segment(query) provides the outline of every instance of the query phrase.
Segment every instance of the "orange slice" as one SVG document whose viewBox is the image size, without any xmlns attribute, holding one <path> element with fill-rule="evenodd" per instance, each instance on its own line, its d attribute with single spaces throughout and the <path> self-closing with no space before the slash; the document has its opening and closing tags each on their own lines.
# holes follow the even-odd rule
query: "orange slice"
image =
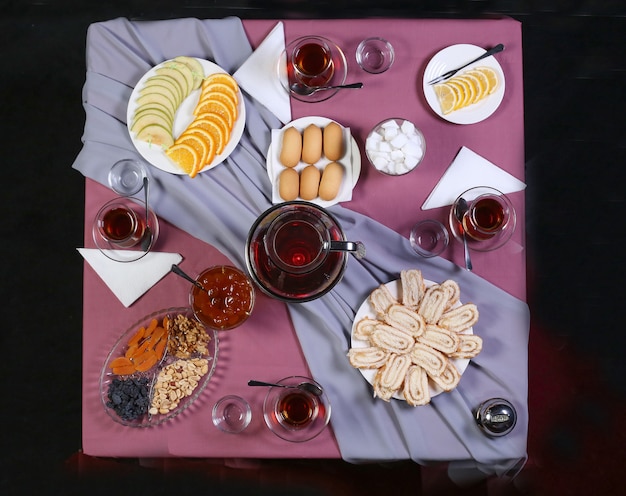
<svg viewBox="0 0 626 496">
<path fill-rule="evenodd" d="M 207 163 L 207 159 L 209 154 L 209 147 L 203 138 L 197 135 L 191 133 L 186 135 L 182 135 L 176 140 L 175 144 L 181 143 L 185 143 L 193 147 L 198 153 L 200 157 L 199 163 L 201 168 Z"/>
<path fill-rule="evenodd" d="M 222 83 L 212 83 L 205 86 L 201 91 L 199 100 L 203 100 L 209 97 L 215 93 L 223 94 L 229 97 L 236 105 L 239 100 L 239 96 L 237 91 L 230 86 L 226 84 Z"/>
<path fill-rule="evenodd" d="M 215 101 L 219 101 L 226 106 L 233 117 L 233 122 L 237 119 L 238 113 L 237 105 L 236 101 L 232 100 L 230 96 L 224 93 L 216 92 L 209 93 L 207 98 L 203 99 L 200 99 L 194 111 L 194 115 L 205 112 L 205 110 L 203 110 L 206 106 L 210 106 L 210 102 Z"/>
<path fill-rule="evenodd" d="M 169 148 L 166 151 L 167 156 L 174 162 L 179 165 L 183 171 L 192 177 L 194 177 L 200 169 L 200 162 L 201 158 L 195 148 L 186 143 L 179 143 L 173 145 Z"/>
<path fill-rule="evenodd" d="M 215 151 L 217 155 L 221 154 L 228 140 L 228 136 L 224 132 L 223 128 L 212 119 L 208 118 L 200 118 L 192 122 L 187 130 L 188 131 L 198 128 L 204 129 L 207 132 L 212 136 L 215 147 Z"/>
<path fill-rule="evenodd" d="M 207 148 L 207 155 L 204 162 L 203 166 L 210 165 L 214 158 L 216 154 L 216 150 L 215 141 L 213 135 L 205 129 L 201 127 L 197 127 L 193 128 L 190 128 L 182 133 L 179 139 L 181 139 L 191 135 L 193 135 L 202 140 Z"/>
<path fill-rule="evenodd" d="M 215 73 L 208 76 L 203 80 L 202 84 L 202 88 L 210 85 L 213 83 L 221 83 L 230 86 L 236 93 L 239 89 L 238 84 L 234 78 L 228 74 L 222 73 Z"/>
<path fill-rule="evenodd" d="M 223 117 L 227 122 L 229 130 L 233 128 L 235 117 L 227 105 L 217 100 L 210 99 L 204 102 L 200 111 L 196 115 L 211 113 L 217 114 Z"/>
</svg>

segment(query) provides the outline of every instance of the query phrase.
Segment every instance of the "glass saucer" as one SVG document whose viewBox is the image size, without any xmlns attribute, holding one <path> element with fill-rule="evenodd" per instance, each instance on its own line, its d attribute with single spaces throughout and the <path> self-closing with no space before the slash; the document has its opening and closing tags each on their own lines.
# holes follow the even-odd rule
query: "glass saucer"
<svg viewBox="0 0 626 496">
<path fill-rule="evenodd" d="M 141 249 L 141 242 L 132 247 L 126 248 L 122 248 L 109 242 L 100 235 L 95 218 L 92 224 L 92 237 L 98 249 L 108 258 L 118 262 L 132 262 L 140 259 L 146 255 L 154 247 L 159 235 L 159 224 L 157 216 L 153 211 L 149 209 L 148 219 L 147 223 L 151 230 L 152 234 L 152 240 L 146 251 Z M 118 203 L 134 210 L 138 217 L 145 217 L 145 203 L 141 201 L 125 197 L 118 197 L 106 203 L 102 208 L 112 203 Z"/>
<path fill-rule="evenodd" d="M 298 100 L 309 103 L 321 102 L 329 99 L 337 93 L 338 89 L 321 91 L 308 95 L 300 95 L 296 94 L 290 90 L 290 85 L 296 81 L 293 75 L 288 71 L 287 64 L 287 53 L 291 52 L 293 48 L 303 38 L 298 38 L 292 42 L 283 50 L 278 59 L 277 68 L 278 78 L 285 91 L 289 92 L 290 96 Z M 347 63 L 346 58 L 341 48 L 331 41 L 322 37 L 316 36 L 326 42 L 330 48 L 334 67 L 334 72 L 332 78 L 328 81 L 327 86 L 344 85 L 347 75 Z"/>
</svg>

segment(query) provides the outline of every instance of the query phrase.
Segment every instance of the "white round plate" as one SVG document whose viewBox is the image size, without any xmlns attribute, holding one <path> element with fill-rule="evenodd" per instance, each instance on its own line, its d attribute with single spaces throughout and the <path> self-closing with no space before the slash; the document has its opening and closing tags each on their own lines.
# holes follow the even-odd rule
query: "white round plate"
<svg viewBox="0 0 626 496">
<path fill-rule="evenodd" d="M 272 184 L 272 202 L 276 204 L 284 202 L 279 193 L 278 177 L 285 168 L 279 160 L 282 135 L 285 129 L 293 127 L 302 132 L 310 123 L 322 128 L 334 121 L 328 118 L 316 116 L 310 116 L 297 119 L 287 124 L 282 128 L 272 131 L 272 137 L 267 156 L 267 172 Z M 349 128 L 344 127 L 337 123 L 342 127 L 344 134 L 344 139 L 350 141 L 350 146 L 346 148 L 344 156 L 337 161 L 347 169 L 339 191 L 335 199 L 328 201 L 317 198 L 309 201 L 322 207 L 328 207 L 343 201 L 349 201 L 352 197 L 352 191 L 358 180 L 361 170 L 361 155 L 355 139 L 351 136 Z M 315 165 L 321 170 L 331 161 L 323 156 Z M 299 173 L 307 166 L 303 161 L 293 168 Z M 298 196 L 297 200 L 302 200 Z"/>
<path fill-rule="evenodd" d="M 461 70 L 459 74 L 477 67 L 486 66 L 495 69 L 498 73 L 500 83 L 495 92 L 478 102 L 467 107 L 453 111 L 446 115 L 442 113 L 441 108 L 433 87 L 428 82 L 450 70 L 457 68 L 487 51 L 480 47 L 469 44 L 458 44 L 447 47 L 436 54 L 430 61 L 425 70 L 423 78 L 423 91 L 428 104 L 435 113 L 447 121 L 458 124 L 473 124 L 486 119 L 496 111 L 502 101 L 505 90 L 505 78 L 502 68 L 494 56 L 487 57 Z"/>
<path fill-rule="evenodd" d="M 369 342 L 360 340 L 354 338 L 354 334 L 357 323 L 365 317 L 376 319 L 376 313 L 370 304 L 368 296 L 360 306 L 355 316 L 351 333 L 351 348 L 365 348 L 370 346 Z M 402 289 L 401 280 L 399 279 L 384 284 L 397 301 L 402 302 Z M 454 365 L 462 376 L 471 359 L 458 359 L 449 359 Z M 358 369 L 369 384 L 373 384 L 373 382 L 377 369 Z M 428 383 L 431 398 L 436 396 L 444 391 L 429 379 Z M 397 391 L 393 397 L 404 401 L 404 396 L 402 391 Z M 438 283 L 428 280 L 424 280 L 426 287 L 432 286 Z M 461 333 L 463 334 L 473 334 L 473 326 Z M 459 307 L 462 303 L 460 301 L 455 304 L 453 308 Z"/>
<path fill-rule="evenodd" d="M 175 163 L 170 160 L 161 148 L 135 138 L 135 133 L 128 128 L 131 140 L 138 151 L 144 159 L 154 166 L 166 172 L 181 175 L 186 175 Z M 232 152 L 240 141 L 245 125 L 245 106 L 241 90 L 239 90 L 238 115 L 233 127 L 229 140 L 221 154 L 215 156 L 212 162 L 204 167 L 200 172 L 203 172 L 223 162 Z M 200 94 L 200 88 L 193 91 L 181 104 L 176 112 L 173 131 L 174 137 L 178 137 L 188 126 L 194 118 L 193 111 L 198 101 Z M 147 79 L 154 75 L 157 69 L 172 61 L 168 60 L 152 68 L 139 80 L 130 97 L 127 109 L 127 123 L 131 123 L 135 111 L 137 107 L 136 100 Z M 196 58 L 202 65 L 206 76 L 216 73 L 228 73 L 215 63 L 202 59 Z"/>
</svg>

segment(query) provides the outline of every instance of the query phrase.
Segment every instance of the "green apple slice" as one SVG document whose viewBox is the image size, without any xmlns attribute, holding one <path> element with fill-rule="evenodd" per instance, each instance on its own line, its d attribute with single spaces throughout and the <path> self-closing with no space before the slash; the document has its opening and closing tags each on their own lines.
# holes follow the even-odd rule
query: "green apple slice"
<svg viewBox="0 0 626 496">
<path fill-rule="evenodd" d="M 187 68 L 189 75 L 189 81 L 183 72 L 178 68 L 166 66 L 162 66 L 156 70 L 156 74 L 161 75 L 168 76 L 176 80 L 179 84 L 182 90 L 183 99 L 191 93 L 191 88 L 193 84 L 193 78 L 191 74 L 191 71 Z"/>
<path fill-rule="evenodd" d="M 168 148 L 173 145 L 174 139 L 170 130 L 158 124 L 148 124 L 137 131 L 137 139 L 148 143 L 152 145 L 159 146 L 163 148 Z"/>
<path fill-rule="evenodd" d="M 172 118 L 175 116 L 178 106 L 174 102 L 164 95 L 160 93 L 156 93 L 148 93 L 139 97 L 136 101 L 137 107 L 139 108 L 146 104 L 156 103 L 162 106 L 167 109 Z"/>
<path fill-rule="evenodd" d="M 148 125 L 157 124 L 163 127 L 168 130 L 172 135 L 172 124 L 164 114 L 155 113 L 151 112 L 141 112 L 139 116 L 133 122 L 130 130 L 136 132 L 142 129 Z"/>
<path fill-rule="evenodd" d="M 178 62 L 186 65 L 190 68 L 193 75 L 194 84 L 193 87 L 194 90 L 199 88 L 205 76 L 204 70 L 202 64 L 196 59 L 192 57 L 184 56 L 180 56 L 173 58 L 174 62 Z"/>
<path fill-rule="evenodd" d="M 138 119 L 144 115 L 149 114 L 154 114 L 158 115 L 164 119 L 168 124 L 170 128 L 173 128 L 174 119 L 163 107 L 156 104 L 147 104 L 137 109 L 134 114 L 131 123 L 131 128 Z"/>
<path fill-rule="evenodd" d="M 175 104 L 177 107 L 181 101 L 178 87 L 170 80 L 163 78 L 154 78 L 153 80 L 147 81 L 146 85 L 138 92 L 139 96 L 149 93 L 154 92 L 166 94 Z"/>
</svg>

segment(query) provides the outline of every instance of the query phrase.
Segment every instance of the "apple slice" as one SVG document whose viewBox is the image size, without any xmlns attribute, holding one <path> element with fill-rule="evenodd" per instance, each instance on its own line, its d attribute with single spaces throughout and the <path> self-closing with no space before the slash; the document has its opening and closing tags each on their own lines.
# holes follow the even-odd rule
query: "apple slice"
<svg viewBox="0 0 626 496">
<path fill-rule="evenodd" d="M 170 130 L 158 124 L 149 124 L 141 128 L 137 133 L 137 140 L 145 141 L 153 145 L 160 146 L 164 148 L 168 148 L 173 145 L 174 139 Z"/>
</svg>

